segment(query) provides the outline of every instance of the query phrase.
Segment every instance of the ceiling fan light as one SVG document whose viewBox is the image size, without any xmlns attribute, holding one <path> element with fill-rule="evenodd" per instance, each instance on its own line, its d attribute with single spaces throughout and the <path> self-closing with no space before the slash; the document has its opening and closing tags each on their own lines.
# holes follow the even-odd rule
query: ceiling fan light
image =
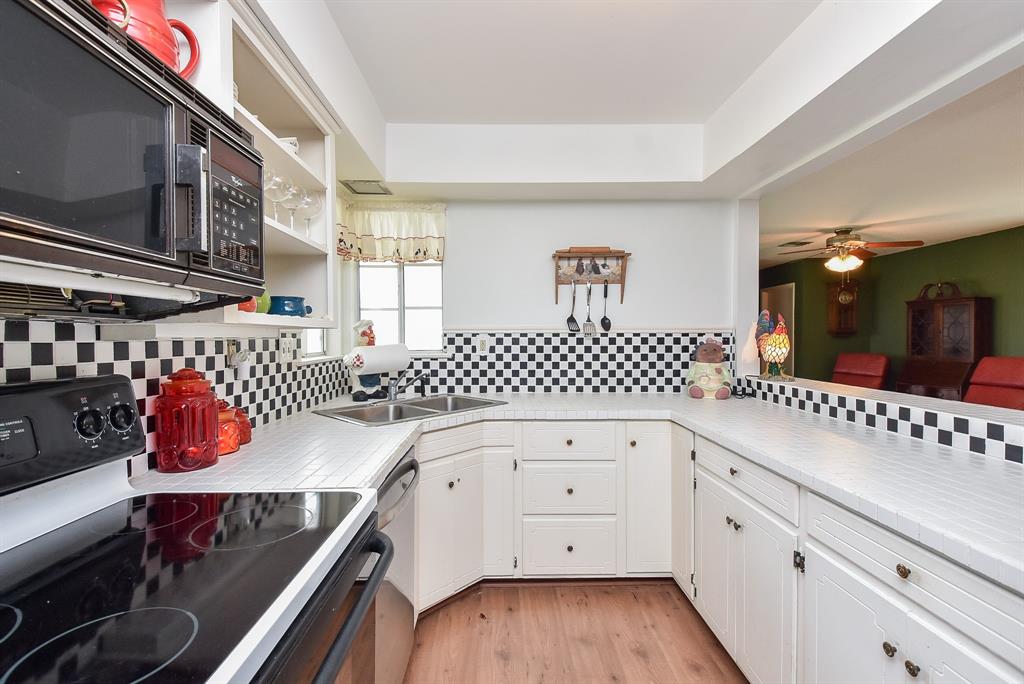
<svg viewBox="0 0 1024 684">
<path fill-rule="evenodd" d="M 835 255 L 825 262 L 825 267 L 829 270 L 841 273 L 848 272 L 856 269 L 863 265 L 863 260 L 852 254 Z"/>
</svg>

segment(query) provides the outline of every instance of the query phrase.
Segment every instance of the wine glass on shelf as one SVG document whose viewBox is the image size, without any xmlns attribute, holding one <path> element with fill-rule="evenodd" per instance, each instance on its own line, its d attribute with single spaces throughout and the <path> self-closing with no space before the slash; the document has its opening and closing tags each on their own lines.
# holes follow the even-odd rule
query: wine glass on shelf
<svg viewBox="0 0 1024 684">
<path fill-rule="evenodd" d="M 274 213 L 273 217 L 275 221 L 279 220 L 278 215 L 278 207 L 285 201 L 289 199 L 295 194 L 296 190 L 295 186 L 290 183 L 288 179 L 273 170 L 264 169 L 264 194 L 267 200 L 271 202 Z"/>
<path fill-rule="evenodd" d="M 281 205 L 289 211 L 289 227 L 294 231 L 294 219 L 296 211 L 302 204 L 304 195 L 304 191 L 296 186 L 289 184 L 289 192 L 285 198 L 281 201 Z"/>
<path fill-rule="evenodd" d="M 323 208 L 323 199 L 318 192 L 303 192 L 301 201 L 295 212 L 302 218 L 305 219 L 305 230 L 307 239 L 311 237 L 311 219 L 319 215 Z"/>
</svg>

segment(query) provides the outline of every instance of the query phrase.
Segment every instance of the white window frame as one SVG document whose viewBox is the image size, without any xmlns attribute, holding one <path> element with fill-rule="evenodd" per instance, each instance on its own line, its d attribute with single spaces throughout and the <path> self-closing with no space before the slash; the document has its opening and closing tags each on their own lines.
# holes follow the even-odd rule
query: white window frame
<svg viewBox="0 0 1024 684">
<path fill-rule="evenodd" d="M 399 342 L 404 344 L 406 339 L 405 316 L 405 311 L 428 310 L 439 310 L 443 313 L 444 288 L 442 283 L 442 302 L 435 306 L 405 306 L 405 266 L 410 265 L 417 267 L 443 268 L 443 262 L 417 262 L 412 264 L 389 262 L 380 263 L 374 262 L 363 262 L 358 264 L 359 269 L 365 266 L 372 268 L 388 268 L 397 269 L 398 307 L 375 307 L 368 311 L 393 311 L 398 314 Z M 444 337 L 442 328 L 441 338 L 437 340 L 438 348 L 430 349 L 409 349 L 418 355 L 429 355 L 442 353 L 444 349 Z M 357 272 L 356 281 L 357 285 L 356 300 L 359 314 L 358 319 L 365 318 L 361 301 L 361 272 Z"/>
<path fill-rule="evenodd" d="M 328 330 L 323 328 L 308 328 L 300 331 L 300 337 L 303 345 L 302 350 L 302 359 L 307 360 L 319 360 L 328 356 L 328 345 L 329 341 Z M 310 353 L 306 338 L 306 333 L 320 333 L 322 340 L 322 349 L 320 352 Z"/>
</svg>

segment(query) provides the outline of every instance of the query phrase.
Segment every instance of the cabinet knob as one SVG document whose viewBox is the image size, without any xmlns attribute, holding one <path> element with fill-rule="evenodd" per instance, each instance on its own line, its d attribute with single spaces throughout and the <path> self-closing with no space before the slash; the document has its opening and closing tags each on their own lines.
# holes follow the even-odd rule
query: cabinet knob
<svg viewBox="0 0 1024 684">
<path fill-rule="evenodd" d="M 920 667 L 911 661 L 906 659 L 905 664 L 905 668 L 908 674 L 912 677 L 917 677 L 920 671 Z"/>
<path fill-rule="evenodd" d="M 449 481 L 448 484 L 448 488 L 451 489 L 453 488 L 455 484 L 454 481 Z"/>
<path fill-rule="evenodd" d="M 734 523 L 734 519 L 732 517 L 728 516 L 726 516 L 726 520 L 727 526 L 731 525 Z"/>
<path fill-rule="evenodd" d="M 574 441 L 570 438 L 566 440 L 566 445 L 568 446 L 572 446 L 573 442 Z"/>
<path fill-rule="evenodd" d="M 570 553 L 573 552 L 573 547 L 572 545 L 568 545 L 567 547 L 567 551 Z"/>
<path fill-rule="evenodd" d="M 733 476 L 737 475 L 739 471 L 735 468 L 734 467 L 730 467 L 729 469 L 729 473 L 732 477 Z"/>
<path fill-rule="evenodd" d="M 570 487 L 566 489 L 568 495 L 572 495 L 574 493 L 574 489 L 571 487 Z"/>
<path fill-rule="evenodd" d="M 890 642 L 886 641 L 882 643 L 882 648 L 886 656 L 893 658 L 897 651 L 897 647 L 893 646 Z"/>
<path fill-rule="evenodd" d="M 632 447 L 636 447 L 637 445 L 637 444 L 636 440 L 631 440 L 630 442 L 630 446 Z"/>
<path fill-rule="evenodd" d="M 739 523 L 734 521 L 732 525 L 735 531 L 739 531 L 742 527 L 742 524 Z"/>
<path fill-rule="evenodd" d="M 903 579 L 907 579 L 911 573 L 911 571 L 905 564 L 899 563 L 901 564 L 897 564 L 896 569 L 897 574 Z"/>
</svg>

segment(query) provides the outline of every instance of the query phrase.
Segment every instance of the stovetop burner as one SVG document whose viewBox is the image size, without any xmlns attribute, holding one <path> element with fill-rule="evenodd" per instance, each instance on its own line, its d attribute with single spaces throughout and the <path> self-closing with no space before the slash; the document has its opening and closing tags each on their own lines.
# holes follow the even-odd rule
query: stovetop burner
<svg viewBox="0 0 1024 684">
<path fill-rule="evenodd" d="M 225 551 L 251 549 L 270 545 L 301 533 L 313 519 L 313 512 L 304 507 L 288 505 L 283 505 L 276 508 L 273 516 L 261 517 L 259 509 L 251 506 L 243 507 L 204 521 L 194 528 L 189 535 L 189 541 L 198 548 Z"/>
<path fill-rule="evenodd" d="M 0 574 L 0 684 L 20 682 L 193 681 L 206 681 L 358 503 L 359 496 L 351 492 L 286 492 L 278 493 L 195 493 L 153 494 L 124 500 L 3 553 L 3 570 Z"/>
<path fill-rule="evenodd" d="M 22 614 L 20 610 L 8 604 L 0 604 L 0 645 L 15 633 L 22 621 Z"/>
<path fill-rule="evenodd" d="M 64 673 L 57 671 L 62 658 L 69 652 L 75 652 L 75 681 L 90 682 L 142 682 L 167 667 L 191 645 L 199 630 L 199 620 L 193 613 L 179 608 L 167 607 L 146 607 L 107 615 L 71 628 L 32 649 L 13 664 L 7 672 L 0 676 L 0 684 L 34 681 L 53 672 L 62 682 Z M 82 648 L 84 642 L 91 647 Z"/>
</svg>

